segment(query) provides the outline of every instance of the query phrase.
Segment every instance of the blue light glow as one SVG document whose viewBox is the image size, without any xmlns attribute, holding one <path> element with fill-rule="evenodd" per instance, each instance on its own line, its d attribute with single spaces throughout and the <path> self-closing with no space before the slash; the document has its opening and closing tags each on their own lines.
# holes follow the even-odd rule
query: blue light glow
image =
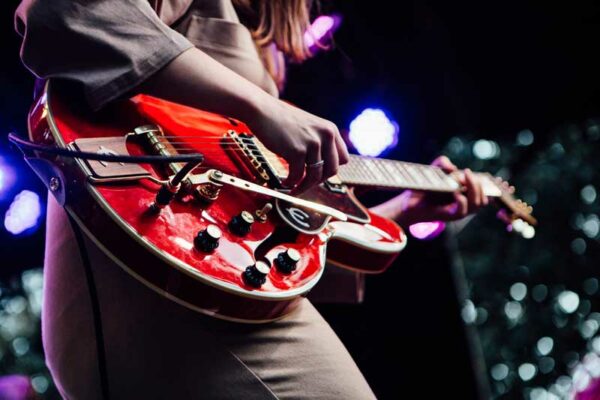
<svg viewBox="0 0 600 400">
<path fill-rule="evenodd" d="M 27 190 L 24 190 L 16 196 L 5 215 L 4 224 L 5 227 L 11 234 L 18 235 L 30 229 L 38 227 L 41 214 L 42 214 L 42 208 L 39 196 L 35 193 Z"/>
<path fill-rule="evenodd" d="M 350 123 L 349 139 L 353 145 L 360 154 L 375 157 L 380 155 L 386 150 L 394 146 L 398 140 L 399 127 L 397 123 L 389 118 L 384 111 L 379 109 L 367 108 Z"/>
<path fill-rule="evenodd" d="M 11 188 L 15 181 L 15 174 L 13 169 L 9 165 L 5 164 L 3 159 L 4 158 L 0 157 L 0 199 L 2 199 Z"/>
</svg>

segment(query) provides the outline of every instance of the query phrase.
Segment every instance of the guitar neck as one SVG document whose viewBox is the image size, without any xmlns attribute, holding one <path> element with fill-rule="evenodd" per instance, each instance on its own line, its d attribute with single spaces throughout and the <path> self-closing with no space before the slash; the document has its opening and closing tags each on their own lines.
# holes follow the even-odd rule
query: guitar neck
<svg viewBox="0 0 600 400">
<path fill-rule="evenodd" d="M 339 167 L 338 176 L 343 183 L 352 186 L 357 186 L 395 190 L 409 189 L 449 193 L 461 190 L 461 186 L 457 179 L 457 173 L 447 174 L 438 167 L 413 163 L 369 157 L 351 155 L 349 163 Z M 481 179 L 484 192 L 487 196 L 496 197 L 500 196 L 501 192 L 489 174 L 477 174 Z"/>
</svg>

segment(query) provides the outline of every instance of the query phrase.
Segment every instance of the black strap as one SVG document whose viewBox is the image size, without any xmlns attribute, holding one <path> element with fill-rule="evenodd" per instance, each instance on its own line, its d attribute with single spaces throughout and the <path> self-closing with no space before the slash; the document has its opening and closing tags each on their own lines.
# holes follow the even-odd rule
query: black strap
<svg viewBox="0 0 600 400">
<path fill-rule="evenodd" d="M 103 400 L 110 400 L 109 391 L 109 387 L 104 340 L 101 315 L 100 306 L 94 278 L 87 249 L 85 245 L 83 234 L 80 228 L 69 214 L 69 220 L 73 230 L 80 252 L 82 262 L 85 272 L 90 297 L 94 327 L 97 351 L 98 365 Z"/>
</svg>

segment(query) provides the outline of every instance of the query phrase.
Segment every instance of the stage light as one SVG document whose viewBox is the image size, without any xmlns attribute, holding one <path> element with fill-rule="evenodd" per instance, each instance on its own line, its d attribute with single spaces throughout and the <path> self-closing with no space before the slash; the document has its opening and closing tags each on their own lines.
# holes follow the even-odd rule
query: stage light
<svg viewBox="0 0 600 400">
<path fill-rule="evenodd" d="M 409 230 L 412 236 L 420 240 L 427 240 L 432 239 L 438 236 L 445 228 L 445 223 L 438 221 L 428 222 L 417 223 L 409 226 Z"/>
<path fill-rule="evenodd" d="M 335 31 L 337 30 L 341 23 L 341 17 L 338 15 L 322 15 L 315 19 L 311 25 L 308 28 L 304 35 L 304 39 L 307 46 L 312 53 L 314 53 L 319 50 L 322 46 L 327 44 L 327 38 L 332 36 Z"/>
<path fill-rule="evenodd" d="M 399 127 L 397 123 L 390 119 L 381 109 L 367 108 L 350 123 L 349 138 L 352 144 L 360 154 L 375 157 L 380 155 L 386 150 L 394 146 L 398 140 Z"/>
<path fill-rule="evenodd" d="M 27 190 L 24 190 L 16 196 L 5 215 L 4 225 L 7 230 L 14 235 L 18 235 L 30 229 L 35 228 L 39 225 L 40 215 L 41 217 L 42 209 L 39 196 L 35 193 Z"/>
</svg>

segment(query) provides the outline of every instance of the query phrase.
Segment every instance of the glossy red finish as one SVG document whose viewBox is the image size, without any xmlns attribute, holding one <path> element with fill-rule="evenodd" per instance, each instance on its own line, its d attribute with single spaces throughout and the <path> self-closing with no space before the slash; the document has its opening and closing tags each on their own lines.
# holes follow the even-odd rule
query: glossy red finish
<svg viewBox="0 0 600 400">
<path fill-rule="evenodd" d="M 191 197 L 174 201 L 158 214 L 148 213 L 159 186 L 147 180 L 106 184 L 87 184 L 85 173 L 74 160 L 57 158 L 51 161 L 64 173 L 68 182 L 67 205 L 88 232 L 133 275 L 158 292 L 197 310 L 213 315 L 240 320 L 261 321 L 279 318 L 292 310 L 300 297 L 316 283 L 324 268 L 325 246 L 333 234 L 333 253 L 341 253 L 342 264 L 347 264 L 349 254 L 360 255 L 369 273 L 384 270 L 397 254 L 387 250 L 380 256 L 370 257 L 369 244 L 375 244 L 373 249 L 377 255 L 378 243 L 398 244 L 405 240 L 401 229 L 390 221 L 371 214 L 371 224 L 343 223 L 333 229 L 327 227 L 318 235 L 297 234 L 278 237 L 284 224 L 272 210 L 266 223 L 253 223 L 251 232 L 246 237 L 238 237 L 229 231 L 228 224 L 232 217 L 245 210 L 254 213 L 270 199 L 229 187 L 223 188 L 218 199 L 209 206 L 203 206 Z M 210 167 L 250 180 L 254 179 L 246 169 L 240 169 L 220 144 L 228 130 L 249 133 L 249 128 L 239 121 L 145 96 L 138 96 L 101 113 L 91 114 L 77 109 L 59 93 L 49 92 L 47 105 L 44 96 L 33 106 L 30 115 L 30 137 L 38 143 L 64 145 L 80 138 L 107 137 L 122 137 L 138 126 L 150 123 L 160 125 L 171 142 L 204 155 L 206 160 L 194 173 L 200 173 Z M 293 248 L 300 252 L 301 258 L 294 273 L 285 275 L 272 268 L 264 285 L 258 289 L 247 286 L 242 279 L 242 272 L 256 261 L 256 249 L 267 240 L 273 242 L 263 255 L 271 263 L 284 249 Z M 206 255 L 193 247 L 194 236 L 210 224 L 217 225 L 223 233 L 219 247 L 212 253 Z M 343 250 L 352 234 L 361 247 L 353 253 Z M 136 143 L 127 142 L 130 154 L 144 154 L 145 150 Z M 150 173 L 160 179 L 165 178 L 162 170 L 144 165 Z"/>
<path fill-rule="evenodd" d="M 329 262 L 341 267 L 367 273 L 382 273 L 390 266 L 401 250 L 405 247 L 407 238 L 402 228 L 392 221 L 371 212 L 367 211 L 371 221 L 367 224 L 361 224 L 337 221 L 330 224 L 334 231 L 333 237 L 329 242 L 327 250 L 327 258 Z"/>
</svg>

